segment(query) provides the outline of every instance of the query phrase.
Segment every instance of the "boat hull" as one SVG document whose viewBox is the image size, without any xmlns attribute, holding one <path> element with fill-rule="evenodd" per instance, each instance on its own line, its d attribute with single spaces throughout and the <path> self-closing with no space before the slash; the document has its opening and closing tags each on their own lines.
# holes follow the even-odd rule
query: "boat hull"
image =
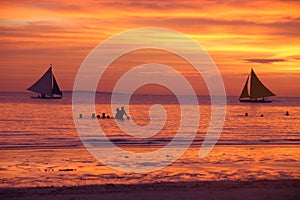
<svg viewBox="0 0 300 200">
<path fill-rule="evenodd" d="M 31 98 L 36 99 L 62 99 L 62 96 L 56 97 L 41 97 L 31 96 Z"/>
<path fill-rule="evenodd" d="M 255 103 L 270 103 L 273 101 L 269 99 L 239 99 L 240 102 Z"/>
</svg>

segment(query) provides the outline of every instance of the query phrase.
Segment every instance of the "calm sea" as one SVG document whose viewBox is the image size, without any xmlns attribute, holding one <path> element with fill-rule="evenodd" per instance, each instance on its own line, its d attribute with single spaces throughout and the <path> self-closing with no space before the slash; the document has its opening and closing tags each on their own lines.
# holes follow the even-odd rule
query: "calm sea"
<svg viewBox="0 0 300 200">
<path fill-rule="evenodd" d="M 200 124 L 193 143 L 189 149 L 177 160 L 165 168 L 149 173 L 126 173 L 109 168 L 92 156 L 83 145 L 77 133 L 74 123 L 72 112 L 72 93 L 65 93 L 64 98 L 60 100 L 52 100 L 30 99 L 30 93 L 20 93 L 0 92 L 0 105 L 1 109 L 0 120 L 0 187 L 51 186 L 115 183 L 141 183 L 163 181 L 229 180 L 254 179 L 281 179 L 300 178 L 300 98 L 292 97 L 276 97 L 271 104 L 243 104 L 238 102 L 238 97 L 227 97 L 227 114 L 223 130 L 216 146 L 206 157 L 199 159 L 198 154 L 210 121 L 210 99 L 206 96 L 199 96 Z M 164 105 L 167 115 L 166 123 L 161 131 L 150 138 L 138 139 L 126 134 L 120 130 L 114 120 L 99 120 L 99 123 L 111 141 L 116 145 L 129 151 L 138 152 L 149 152 L 168 144 L 176 134 L 181 118 L 181 113 L 176 98 L 169 96 L 136 95 L 131 99 L 130 108 L 131 120 L 142 127 L 150 123 L 149 108 L 154 104 Z M 96 97 L 96 115 L 104 112 L 108 115 L 113 116 L 111 109 L 109 94 L 98 93 Z M 98 120 L 90 117 L 91 113 L 84 113 L 82 120 Z M 153 113 L 159 120 L 164 116 L 160 113 Z M 194 109 L 196 105 L 182 105 L 188 108 Z M 183 116 L 184 121 L 194 116 Z M 286 110 L 291 115 L 285 116 Z M 129 121 L 123 120 L 124 125 Z M 247 111 L 248 117 L 244 116 Z"/>
</svg>

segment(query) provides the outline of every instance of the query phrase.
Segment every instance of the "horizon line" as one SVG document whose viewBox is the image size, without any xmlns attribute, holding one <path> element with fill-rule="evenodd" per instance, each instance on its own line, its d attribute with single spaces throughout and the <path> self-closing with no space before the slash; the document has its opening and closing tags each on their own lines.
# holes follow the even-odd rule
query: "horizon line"
<svg viewBox="0 0 300 200">
<path fill-rule="evenodd" d="M 143 95 L 160 96 L 174 96 L 171 94 L 159 94 L 141 93 L 136 93 L 133 95 Z M 34 92 L 26 91 L 0 91 L 0 93 L 32 93 Z M 111 94 L 114 92 L 97 91 L 94 93 L 99 94 Z M 92 93 L 95 91 L 83 90 L 77 90 L 80 92 Z M 300 97 L 300 96 L 280 96 L 278 95 L 271 98 L 282 97 Z M 206 94 L 196 94 L 196 96 L 210 96 L 212 95 Z M 64 90 L 62 92 L 67 93 L 71 93 L 74 91 L 72 90 Z M 184 96 L 193 96 L 190 94 L 179 94 L 177 95 Z M 239 95 L 227 95 L 225 96 L 234 97 L 239 97 Z M 114 94 L 125 95 L 129 95 L 126 93 L 116 93 Z M 222 96 L 220 95 L 213 95 L 216 96 Z"/>
</svg>

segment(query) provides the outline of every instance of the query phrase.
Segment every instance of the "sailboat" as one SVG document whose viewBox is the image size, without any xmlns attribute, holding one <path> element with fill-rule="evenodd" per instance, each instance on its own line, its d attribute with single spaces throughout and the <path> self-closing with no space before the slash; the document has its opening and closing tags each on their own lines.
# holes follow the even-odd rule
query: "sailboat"
<svg viewBox="0 0 300 200">
<path fill-rule="evenodd" d="M 272 100 L 265 98 L 271 96 L 277 96 L 272 92 L 265 86 L 263 84 L 258 78 L 253 69 L 251 69 L 251 73 L 248 77 L 245 84 L 240 96 L 239 101 L 241 102 L 260 103 L 270 103 L 273 101 Z M 250 80 L 250 95 L 248 92 L 248 88 L 249 78 Z"/>
<path fill-rule="evenodd" d="M 63 96 L 62 92 L 59 87 L 54 75 L 52 71 L 52 65 L 51 63 L 49 69 L 45 72 L 43 76 L 30 87 L 27 90 L 38 93 L 40 95 L 36 96 L 32 96 L 32 98 L 51 99 L 61 99 Z"/>
</svg>

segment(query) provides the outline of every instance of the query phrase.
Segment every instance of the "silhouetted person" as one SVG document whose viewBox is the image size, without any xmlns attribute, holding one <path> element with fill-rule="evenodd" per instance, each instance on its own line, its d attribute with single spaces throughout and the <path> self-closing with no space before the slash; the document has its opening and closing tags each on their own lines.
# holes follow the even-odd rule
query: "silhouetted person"
<svg viewBox="0 0 300 200">
<path fill-rule="evenodd" d="M 107 117 L 106 118 L 105 113 L 102 113 L 102 114 L 101 118 L 104 119 L 108 118 Z"/>
<path fill-rule="evenodd" d="M 245 116 L 248 116 L 248 113 L 246 111 Z"/>
<path fill-rule="evenodd" d="M 94 112 L 93 114 L 92 112 L 91 118 L 95 118 L 96 117 Z"/>
<path fill-rule="evenodd" d="M 123 119 L 124 113 L 125 115 L 127 118 L 127 119 L 131 119 L 130 118 L 127 114 L 124 109 L 124 106 L 122 106 L 120 112 L 120 119 L 124 120 Z"/>
<path fill-rule="evenodd" d="M 116 112 L 115 119 L 120 119 L 120 109 L 118 108 L 117 107 Z"/>
<path fill-rule="evenodd" d="M 107 119 L 110 119 L 110 115 L 107 115 Z"/>
<path fill-rule="evenodd" d="M 261 117 L 264 117 L 263 113 L 262 115 L 261 113 Z"/>
<path fill-rule="evenodd" d="M 285 114 L 287 116 L 289 116 L 289 112 L 287 110 Z"/>
<path fill-rule="evenodd" d="M 100 115 L 97 115 L 97 119 L 100 119 Z"/>
</svg>

